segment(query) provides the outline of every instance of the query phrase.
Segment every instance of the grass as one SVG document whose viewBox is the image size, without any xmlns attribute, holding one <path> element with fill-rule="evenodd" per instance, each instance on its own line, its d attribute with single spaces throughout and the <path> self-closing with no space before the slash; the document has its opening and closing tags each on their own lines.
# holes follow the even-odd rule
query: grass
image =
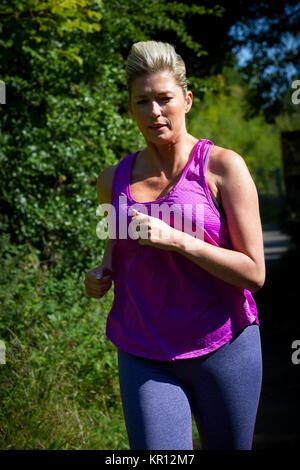
<svg viewBox="0 0 300 470">
<path fill-rule="evenodd" d="M 78 377 L 79 368 L 66 362 L 65 358 L 70 350 L 70 345 L 66 344 L 66 349 L 62 355 L 59 350 L 53 354 L 49 362 L 38 366 L 32 356 L 32 350 L 28 347 L 21 349 L 11 340 L 6 365 L 2 365 L 1 376 L 2 388 L 1 392 L 2 404 L 0 415 L 1 426 L 0 437 L 0 449 L 128 449 L 126 432 L 124 427 L 116 373 L 116 364 L 112 365 L 109 374 L 103 363 L 104 374 L 107 379 L 100 385 L 99 377 L 85 381 L 84 377 Z M 110 355 L 113 361 L 115 353 L 111 350 Z M 76 352 L 72 347 L 72 353 L 75 360 Z"/>
<path fill-rule="evenodd" d="M 122 412 L 118 382 L 116 349 L 105 336 L 106 316 L 112 302 L 112 291 L 102 300 L 90 299 L 85 295 L 83 283 L 79 283 L 78 273 L 70 273 L 60 280 L 55 273 L 44 269 L 32 252 L 25 247 L 13 247 L 5 239 L 3 258 L 3 268 L 0 274 L 0 337 L 6 344 L 6 363 L 0 365 L 0 401 L 0 449 L 128 449 L 127 437 Z"/>
</svg>

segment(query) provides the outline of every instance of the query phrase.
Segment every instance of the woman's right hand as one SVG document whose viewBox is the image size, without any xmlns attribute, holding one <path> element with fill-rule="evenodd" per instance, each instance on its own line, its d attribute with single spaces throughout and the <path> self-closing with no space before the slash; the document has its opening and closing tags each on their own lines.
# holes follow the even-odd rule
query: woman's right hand
<svg viewBox="0 0 300 470">
<path fill-rule="evenodd" d="M 93 269 L 86 273 L 85 279 L 84 281 L 86 293 L 88 297 L 97 298 L 102 298 L 107 292 L 110 288 L 112 284 L 112 271 L 104 265 L 102 265 Z"/>
</svg>

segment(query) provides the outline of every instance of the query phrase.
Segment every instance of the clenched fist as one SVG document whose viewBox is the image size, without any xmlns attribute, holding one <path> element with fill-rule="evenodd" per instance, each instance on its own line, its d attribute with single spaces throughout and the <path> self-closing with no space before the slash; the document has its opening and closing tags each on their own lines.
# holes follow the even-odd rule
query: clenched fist
<svg viewBox="0 0 300 470">
<path fill-rule="evenodd" d="M 105 266 L 102 265 L 93 269 L 86 273 L 85 279 L 84 281 L 86 293 L 88 297 L 97 298 L 102 298 L 107 292 L 110 288 L 112 284 L 112 271 Z"/>
</svg>

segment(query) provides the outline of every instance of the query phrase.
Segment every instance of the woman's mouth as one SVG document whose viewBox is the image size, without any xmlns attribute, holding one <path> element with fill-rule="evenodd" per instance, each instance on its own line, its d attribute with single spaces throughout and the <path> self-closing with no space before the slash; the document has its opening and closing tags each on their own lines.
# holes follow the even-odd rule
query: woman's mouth
<svg viewBox="0 0 300 470">
<path fill-rule="evenodd" d="M 167 126 L 165 125 L 167 124 L 159 123 L 158 124 L 154 124 L 150 126 L 149 127 L 153 129 L 157 129 L 156 130 L 160 129 Z"/>
</svg>

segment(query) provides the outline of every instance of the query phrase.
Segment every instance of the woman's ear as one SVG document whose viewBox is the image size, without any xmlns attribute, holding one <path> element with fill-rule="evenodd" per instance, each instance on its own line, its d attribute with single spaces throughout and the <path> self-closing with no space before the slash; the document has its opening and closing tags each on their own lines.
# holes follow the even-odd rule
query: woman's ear
<svg viewBox="0 0 300 470">
<path fill-rule="evenodd" d="M 185 109 L 185 113 L 188 113 L 190 111 L 192 104 L 193 99 L 193 95 L 191 91 L 188 91 L 187 94 Z"/>
</svg>

